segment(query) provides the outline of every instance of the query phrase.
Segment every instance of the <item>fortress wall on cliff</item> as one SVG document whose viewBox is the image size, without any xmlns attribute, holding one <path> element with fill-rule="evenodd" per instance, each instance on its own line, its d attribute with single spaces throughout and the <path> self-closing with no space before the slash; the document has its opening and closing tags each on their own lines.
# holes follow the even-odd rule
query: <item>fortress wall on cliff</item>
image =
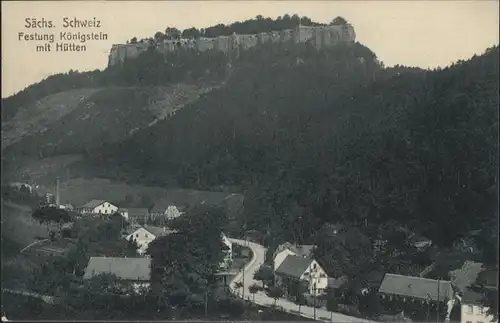
<svg viewBox="0 0 500 323">
<path fill-rule="evenodd" d="M 320 26 L 316 27 L 308 26 L 299 26 L 295 29 L 267 32 L 256 34 L 234 34 L 230 36 L 221 36 L 213 38 L 209 38 L 201 37 L 197 39 L 164 40 L 154 45 L 157 51 L 165 54 L 176 50 L 180 48 L 197 50 L 201 52 L 209 50 L 213 50 L 229 52 L 238 48 L 245 50 L 267 42 L 275 43 L 292 41 L 298 43 L 310 42 L 318 49 L 331 46 L 339 42 L 354 42 L 356 37 L 354 29 L 351 25 L 340 26 L 335 24 L 334 26 Z M 126 59 L 131 59 L 135 58 L 148 49 L 149 43 L 137 43 L 135 44 L 120 44 L 112 46 L 109 56 L 109 66 L 120 64 Z"/>
</svg>

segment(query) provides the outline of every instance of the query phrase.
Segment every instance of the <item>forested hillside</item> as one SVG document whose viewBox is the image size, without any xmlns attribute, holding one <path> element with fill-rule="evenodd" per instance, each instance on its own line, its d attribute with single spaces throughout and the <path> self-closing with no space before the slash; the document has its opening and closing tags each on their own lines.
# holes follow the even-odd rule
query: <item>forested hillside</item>
<svg viewBox="0 0 500 323">
<path fill-rule="evenodd" d="M 173 180 L 187 188 L 211 189 L 222 185 L 245 193 L 246 226 L 250 229 L 264 227 L 281 240 L 308 241 L 324 223 L 361 223 L 367 226 L 394 221 L 412 227 L 417 227 L 440 245 L 448 245 L 470 229 L 481 227 L 495 228 L 497 214 L 498 123 L 498 46 L 487 50 L 484 54 L 439 70 L 428 71 L 400 66 L 385 69 L 373 52 L 360 44 L 343 44 L 319 51 L 307 44 L 279 44 L 261 46 L 242 52 L 238 58 L 214 52 L 207 55 L 189 51 L 180 51 L 163 56 L 151 50 L 119 67 L 84 73 L 72 72 L 51 77 L 2 102 L 2 121 L 14 117 L 17 108 L 51 94 L 76 88 L 110 88 L 113 92 L 97 93 L 101 100 L 91 109 L 105 112 L 104 124 L 116 116 L 106 109 L 111 95 L 113 110 L 123 105 L 128 110 L 120 116 L 133 119 L 132 128 L 118 118 L 107 132 L 95 132 L 81 140 L 67 138 L 64 134 L 72 130 L 85 131 L 84 123 L 70 117 L 43 135 L 25 138 L 3 152 L 7 155 L 29 154 L 49 156 L 81 153 L 87 157 L 72 173 L 123 179 L 165 186 Z M 152 102 L 139 93 L 150 93 L 146 88 L 188 82 L 195 83 L 211 81 L 226 85 L 205 94 L 170 118 L 146 128 L 153 116 L 136 109 Z M 271 26 L 269 19 L 254 19 L 237 28 L 265 29 Z M 46 139 L 50 138 L 61 138 L 47 148 Z M 287 24 L 274 21 L 272 25 L 279 29 Z M 138 126 L 143 129 L 131 134 L 127 131 Z M 95 129 L 106 125 L 92 122 Z M 103 134 L 110 134 L 113 140 L 104 139 Z M 113 87 L 134 87 L 125 90 Z"/>
<path fill-rule="evenodd" d="M 306 240 L 325 222 L 359 222 L 373 224 L 393 221 L 423 228 L 437 244 L 447 245 L 469 229 L 483 226 L 486 221 L 496 221 L 497 208 L 498 118 L 498 47 L 488 49 L 485 54 L 440 70 L 428 71 L 402 68 L 382 69 L 369 49 L 357 44 L 353 46 L 340 46 L 331 51 L 317 51 L 304 45 L 293 46 L 281 45 L 262 47 L 246 52 L 235 66 L 231 80 L 225 88 L 207 95 L 182 111 L 175 117 L 137 134 L 129 140 L 107 148 L 92 158 L 94 166 L 109 174 L 140 170 L 139 176 L 160 183 L 174 176 L 185 187 L 207 188 L 221 184 L 236 187 L 246 193 L 247 226 L 257 228 L 266 223 L 272 232 L 282 234 L 284 238 Z"/>
</svg>

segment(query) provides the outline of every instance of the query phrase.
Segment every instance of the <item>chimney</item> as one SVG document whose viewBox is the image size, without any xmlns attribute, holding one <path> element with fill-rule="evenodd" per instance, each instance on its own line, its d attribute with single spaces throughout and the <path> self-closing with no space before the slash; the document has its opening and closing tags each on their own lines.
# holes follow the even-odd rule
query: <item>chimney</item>
<svg viewBox="0 0 500 323">
<path fill-rule="evenodd" d="M 57 177 L 56 190 L 56 205 L 59 209 L 60 205 L 60 200 L 59 183 L 59 177 Z"/>
</svg>

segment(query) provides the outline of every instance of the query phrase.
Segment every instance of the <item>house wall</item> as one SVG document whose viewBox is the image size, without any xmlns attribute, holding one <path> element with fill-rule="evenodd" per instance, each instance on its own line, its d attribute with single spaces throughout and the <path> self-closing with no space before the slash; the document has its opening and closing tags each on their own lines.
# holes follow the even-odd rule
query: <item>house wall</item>
<svg viewBox="0 0 500 323">
<path fill-rule="evenodd" d="M 492 321 L 493 317 L 486 314 L 488 307 L 484 307 L 476 305 L 468 304 L 461 304 L 461 323 L 487 323 Z M 496 322 L 498 321 L 493 321 Z"/>
<path fill-rule="evenodd" d="M 223 234 L 222 235 L 222 242 L 227 246 L 229 250 L 226 251 L 226 254 L 223 261 L 221 265 L 223 267 L 227 267 L 231 265 L 232 261 L 232 244 L 227 237 Z"/>
<path fill-rule="evenodd" d="M 284 249 L 275 256 L 273 263 L 273 267 L 276 272 L 277 267 L 278 268 L 288 255 L 293 255 L 298 256 L 297 254 L 292 251 L 288 249 Z"/>
<path fill-rule="evenodd" d="M 119 213 L 127 220 L 129 219 L 129 216 L 128 211 L 120 211 Z"/>
<path fill-rule="evenodd" d="M 146 251 L 149 245 L 152 241 L 156 239 L 156 236 L 155 236 L 143 228 L 141 228 L 126 237 L 127 241 L 135 240 L 138 246 L 138 254 L 143 255 Z"/>
<path fill-rule="evenodd" d="M 182 215 L 182 212 L 179 211 L 175 205 L 172 205 L 168 207 L 165 212 L 165 215 L 168 220 L 174 219 Z"/>
<path fill-rule="evenodd" d="M 309 280 L 309 293 L 313 295 L 316 291 L 316 294 L 320 294 L 324 292 L 328 285 L 328 277 L 326 273 L 316 261 L 317 260 L 313 260 L 308 268 L 301 277 L 300 280 Z"/>
<path fill-rule="evenodd" d="M 114 213 L 118 210 L 118 207 L 115 206 L 108 202 L 104 202 L 104 203 L 100 205 L 92 210 L 92 213 L 97 214 L 105 214 L 110 215 Z"/>
</svg>

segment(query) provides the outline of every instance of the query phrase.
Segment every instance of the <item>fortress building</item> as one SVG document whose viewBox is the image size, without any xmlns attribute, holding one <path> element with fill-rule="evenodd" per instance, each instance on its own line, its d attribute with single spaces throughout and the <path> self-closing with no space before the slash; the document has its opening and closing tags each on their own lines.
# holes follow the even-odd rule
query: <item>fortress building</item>
<svg viewBox="0 0 500 323">
<path fill-rule="evenodd" d="M 318 49 L 332 46 L 340 42 L 354 42 L 356 34 L 353 27 L 349 24 L 345 25 L 313 26 L 304 26 L 300 25 L 295 29 L 267 32 L 256 34 L 235 34 L 228 36 L 221 36 L 213 38 L 208 38 L 202 37 L 195 39 L 164 40 L 153 45 L 158 52 L 162 53 L 166 53 L 174 51 L 180 48 L 197 50 L 201 52 L 209 50 L 214 50 L 226 52 L 230 52 L 249 49 L 258 45 L 270 42 L 274 43 L 291 41 L 297 43 L 311 43 Z M 130 59 L 135 58 L 145 51 L 151 46 L 147 41 L 143 43 L 125 44 L 113 45 L 110 52 L 108 65 L 112 66 L 123 63 L 124 59 Z"/>
</svg>

